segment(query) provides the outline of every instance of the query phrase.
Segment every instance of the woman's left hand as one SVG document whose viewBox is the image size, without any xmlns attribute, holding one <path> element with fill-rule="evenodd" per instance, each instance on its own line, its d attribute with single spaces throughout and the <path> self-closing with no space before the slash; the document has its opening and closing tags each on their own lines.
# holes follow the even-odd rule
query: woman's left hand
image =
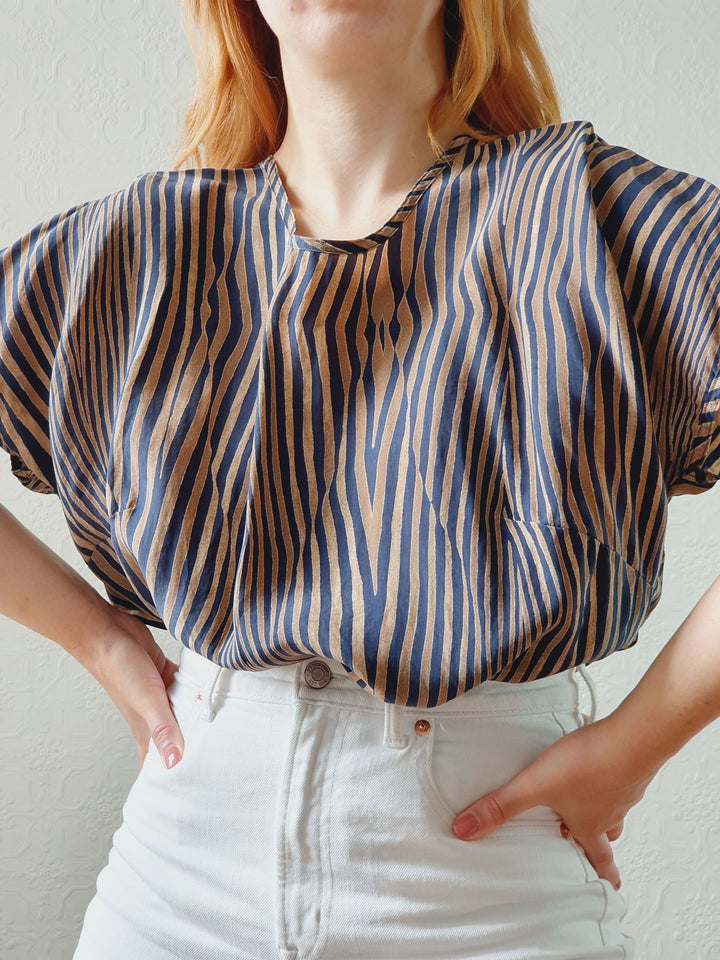
<svg viewBox="0 0 720 960">
<path fill-rule="evenodd" d="M 616 888 L 621 884 L 610 843 L 621 835 L 625 815 L 643 796 L 657 769 L 637 769 L 637 763 L 624 748 L 630 734 L 617 730 L 612 715 L 574 730 L 563 736 L 535 757 L 532 762 L 504 784 L 481 797 L 458 813 L 453 825 L 455 835 L 464 840 L 478 840 L 526 810 L 539 805 L 549 806 L 563 819 L 560 828 L 564 836 L 569 832 L 580 845 L 600 877 L 606 879 Z M 467 815 L 474 817 L 477 826 L 463 833 L 460 820 Z"/>
</svg>

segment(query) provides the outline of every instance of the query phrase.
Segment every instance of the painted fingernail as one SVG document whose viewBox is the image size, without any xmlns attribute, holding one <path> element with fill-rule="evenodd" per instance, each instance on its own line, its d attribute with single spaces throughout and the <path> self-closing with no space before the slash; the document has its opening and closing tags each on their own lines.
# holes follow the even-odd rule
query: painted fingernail
<svg viewBox="0 0 720 960">
<path fill-rule="evenodd" d="M 463 839 L 471 836 L 478 829 L 478 824 L 475 818 L 472 814 L 466 814 L 456 820 L 453 824 L 454 831 L 458 837 Z"/>
<path fill-rule="evenodd" d="M 617 890 L 621 887 L 621 881 L 619 878 L 616 884 L 614 884 L 614 889 Z"/>
<path fill-rule="evenodd" d="M 567 838 L 569 834 L 569 829 L 564 822 L 561 822 L 560 826 L 560 830 L 563 837 Z"/>
<path fill-rule="evenodd" d="M 179 761 L 180 757 L 179 750 L 174 747 L 166 752 L 165 757 L 165 762 L 166 768 L 170 769 L 174 765 Z"/>
</svg>

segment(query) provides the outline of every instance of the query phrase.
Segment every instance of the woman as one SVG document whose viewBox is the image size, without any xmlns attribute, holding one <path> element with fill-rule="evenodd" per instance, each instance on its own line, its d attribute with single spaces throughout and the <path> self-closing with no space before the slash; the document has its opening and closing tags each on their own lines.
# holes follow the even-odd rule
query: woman
<svg viewBox="0 0 720 960">
<path fill-rule="evenodd" d="M 631 645 L 660 597 L 667 502 L 672 495 L 708 490 L 720 475 L 720 189 L 601 140 L 588 121 L 560 122 L 555 92 L 523 2 L 492 0 L 361 2 L 194 0 L 191 12 L 207 45 L 183 147 L 196 168 L 142 174 L 126 189 L 59 214 L 3 251 L 0 437 L 16 476 L 31 489 L 59 494 L 78 550 L 108 590 L 109 605 L 4 511 L 0 515 L 14 565 L 2 570 L 2 612 L 64 645 L 104 686 L 134 732 L 141 765 L 84 922 L 74 960 L 202 958 L 434 958 L 606 958 L 634 956 L 610 843 L 664 761 L 720 712 L 720 657 L 712 628 L 720 613 L 719 577 L 628 698 L 602 721 L 579 714 L 578 681 L 585 664 Z M 179 668 L 165 658 L 145 625 L 165 627 L 181 641 Z M 29 603 L 11 589 L 29 571 L 36 588 Z"/>
</svg>

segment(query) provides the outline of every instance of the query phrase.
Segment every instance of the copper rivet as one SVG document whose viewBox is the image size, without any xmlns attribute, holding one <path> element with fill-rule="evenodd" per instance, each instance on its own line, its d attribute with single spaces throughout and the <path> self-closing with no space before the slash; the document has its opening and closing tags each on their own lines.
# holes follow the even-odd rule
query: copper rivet
<svg viewBox="0 0 720 960">
<path fill-rule="evenodd" d="M 420 735 L 424 735 L 428 733 L 430 729 L 430 724 L 428 720 L 424 719 L 420 719 L 415 722 L 414 728 L 416 732 Z"/>
</svg>

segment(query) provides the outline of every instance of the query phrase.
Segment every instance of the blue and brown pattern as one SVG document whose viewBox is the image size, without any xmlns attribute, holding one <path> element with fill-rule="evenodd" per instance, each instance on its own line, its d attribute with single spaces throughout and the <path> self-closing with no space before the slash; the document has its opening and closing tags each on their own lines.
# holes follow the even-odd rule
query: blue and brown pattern
<svg viewBox="0 0 720 960">
<path fill-rule="evenodd" d="M 251 168 L 148 172 L 117 192 L 58 213 L 0 251 L 0 445 L 11 455 L 11 470 L 30 490 L 58 494 L 74 543 L 113 601 L 225 667 L 253 670 L 321 654 L 342 662 L 356 682 L 387 702 L 433 707 L 485 680 L 526 681 L 599 659 L 636 643 L 639 629 L 660 598 L 668 501 L 677 493 L 700 493 L 720 478 L 720 188 L 699 177 L 667 168 L 600 138 L 587 120 L 525 130 L 484 144 L 466 135 L 455 137 L 382 228 L 362 239 L 329 241 L 300 236 L 273 156 Z"/>
</svg>

